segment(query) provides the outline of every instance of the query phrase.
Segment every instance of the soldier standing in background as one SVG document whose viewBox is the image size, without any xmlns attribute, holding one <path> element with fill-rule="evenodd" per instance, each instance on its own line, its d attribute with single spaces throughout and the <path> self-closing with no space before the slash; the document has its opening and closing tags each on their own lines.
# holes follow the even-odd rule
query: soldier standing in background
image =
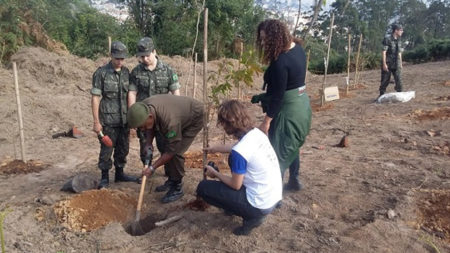
<svg viewBox="0 0 450 253">
<path fill-rule="evenodd" d="M 390 36 L 384 38 L 383 42 L 382 59 L 381 84 L 379 90 L 379 96 L 384 94 L 388 85 L 390 81 L 391 73 L 393 74 L 395 82 L 395 89 L 398 93 L 402 91 L 401 69 L 402 71 L 402 55 L 403 49 L 402 44 L 400 38 L 403 33 L 403 28 L 397 24 L 392 24 L 392 32 Z"/>
<path fill-rule="evenodd" d="M 100 141 L 101 147 L 99 157 L 98 167 L 101 171 L 101 180 L 98 189 L 109 186 L 109 171 L 112 166 L 111 156 L 114 152 L 115 182 L 122 181 L 132 181 L 140 183 L 140 179 L 124 174 L 123 170 L 126 164 L 126 157 L 129 151 L 129 129 L 127 125 L 127 95 L 129 83 L 129 70 L 123 66 L 124 59 L 127 55 L 127 48 L 123 43 L 116 41 L 111 44 L 111 61 L 107 64 L 97 69 L 93 75 L 92 87 L 91 91 L 92 97 L 91 101 L 94 124 L 92 129 L 98 134 L 103 133 L 111 138 L 114 147 L 109 147 Z"/>
<path fill-rule="evenodd" d="M 170 66 L 161 61 L 157 56 L 153 40 L 147 36 L 138 41 L 137 48 L 137 56 L 140 62 L 132 71 L 130 75 L 130 84 L 128 96 L 128 107 L 147 98 L 157 94 L 164 94 L 171 93 L 178 96 L 180 95 L 180 86 L 177 75 Z M 151 143 L 147 143 L 145 133 L 139 129 L 136 130 L 140 145 L 140 157 L 143 164 L 144 164 L 147 150 L 148 150 L 147 145 L 152 145 Z M 155 191 L 162 192 L 169 190 L 171 181 L 167 180 L 164 184 L 155 188 Z M 155 136 L 159 153 L 164 153 L 161 136 Z M 168 176 L 167 168 L 165 166 L 165 174 Z"/>
</svg>

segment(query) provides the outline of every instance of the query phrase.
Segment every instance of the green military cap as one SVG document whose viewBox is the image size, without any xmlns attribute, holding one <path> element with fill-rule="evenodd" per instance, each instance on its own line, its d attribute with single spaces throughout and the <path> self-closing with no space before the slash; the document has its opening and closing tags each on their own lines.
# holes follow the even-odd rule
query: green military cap
<svg viewBox="0 0 450 253">
<path fill-rule="evenodd" d="M 148 37 L 143 37 L 145 38 L 140 39 L 137 45 L 137 52 L 136 56 L 145 56 L 150 55 L 150 54 L 154 49 L 154 44 L 152 39 Z"/>
<path fill-rule="evenodd" d="M 127 49 L 125 45 L 122 42 L 118 41 L 114 41 L 111 45 L 111 56 L 114 58 L 118 58 L 118 59 L 122 58 L 122 59 L 127 57 Z"/>
<path fill-rule="evenodd" d="M 142 102 L 135 102 L 129 109 L 127 114 L 127 118 L 128 126 L 131 128 L 137 128 L 142 126 L 145 122 L 149 116 L 150 112 L 150 110 L 148 106 Z"/>
</svg>

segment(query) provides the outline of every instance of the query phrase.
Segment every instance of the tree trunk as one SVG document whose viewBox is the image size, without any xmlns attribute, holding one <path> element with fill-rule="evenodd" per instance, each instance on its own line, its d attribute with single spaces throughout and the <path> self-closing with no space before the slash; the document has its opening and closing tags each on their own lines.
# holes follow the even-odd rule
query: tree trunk
<svg viewBox="0 0 450 253">
<path fill-rule="evenodd" d="M 303 34 L 303 37 L 306 38 L 308 36 L 309 32 L 316 21 L 317 21 L 318 15 L 321 9 L 322 4 L 323 6 L 323 1 L 325 0 L 315 0 L 315 5 L 313 17 L 310 23 L 307 28 Z"/>
</svg>

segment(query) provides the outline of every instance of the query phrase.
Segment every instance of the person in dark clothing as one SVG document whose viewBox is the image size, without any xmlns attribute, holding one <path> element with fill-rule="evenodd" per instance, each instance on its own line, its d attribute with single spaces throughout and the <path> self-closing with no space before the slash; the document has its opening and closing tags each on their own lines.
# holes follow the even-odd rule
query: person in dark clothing
<svg viewBox="0 0 450 253">
<path fill-rule="evenodd" d="M 114 146 L 110 147 L 101 142 L 98 166 L 101 171 L 101 179 L 98 188 L 103 188 L 109 186 L 109 171 L 113 164 L 111 157 L 113 155 L 114 159 L 115 173 L 115 182 L 124 181 L 132 181 L 140 183 L 140 179 L 135 177 L 124 174 L 124 168 L 126 164 L 126 160 L 129 150 L 129 129 L 127 125 L 127 94 L 129 86 L 129 70 L 122 64 L 127 55 L 127 50 L 125 45 L 118 41 L 114 41 L 111 46 L 111 61 L 107 64 L 97 69 L 93 75 L 91 94 L 92 96 L 91 100 L 92 112 L 94 121 L 93 125 L 93 129 L 96 134 L 103 134 L 109 136 Z"/>
<path fill-rule="evenodd" d="M 167 170 L 168 184 L 169 189 L 166 194 L 161 200 L 164 204 L 180 199 L 184 194 L 182 187 L 182 180 L 185 174 L 184 165 L 185 160 L 184 155 L 203 126 L 204 107 L 203 103 L 192 98 L 167 94 L 161 94 L 159 95 L 154 95 L 139 102 L 134 103 L 129 109 L 127 116 L 128 124 L 130 128 L 138 128 L 145 133 L 147 140 L 147 146 L 150 147 L 155 136 L 159 135 L 161 143 L 159 147 L 160 148 L 161 156 L 149 166 L 144 167 L 143 174 L 150 177 L 158 167 L 164 165 Z"/>
<path fill-rule="evenodd" d="M 289 167 L 289 178 L 288 182 L 285 186 L 285 190 L 292 190 L 297 191 L 303 188 L 298 178 L 300 163 L 299 149 L 304 143 L 310 129 L 311 121 L 311 109 L 308 97 L 305 90 L 306 62 L 305 52 L 300 44 L 300 40 L 292 37 L 286 25 L 279 20 L 269 19 L 260 23 L 257 30 L 257 47 L 262 56 L 262 62 L 269 65 L 264 74 L 264 82 L 263 91 L 267 88 L 267 92 L 252 99 L 252 102 L 256 102 L 261 101 L 263 110 L 266 114 L 263 121 L 259 127 L 264 133 L 268 134 L 271 143 L 275 150 L 279 161 L 282 177 L 286 168 Z"/>
<path fill-rule="evenodd" d="M 390 81 L 391 73 L 393 74 L 395 82 L 395 90 L 400 93 L 402 90 L 401 69 L 402 71 L 402 55 L 403 49 L 402 44 L 400 38 L 403 33 L 403 28 L 397 24 L 392 24 L 392 32 L 390 36 L 384 38 L 383 42 L 382 59 L 381 82 L 379 90 L 379 96 L 381 96 L 385 93 Z"/>
</svg>

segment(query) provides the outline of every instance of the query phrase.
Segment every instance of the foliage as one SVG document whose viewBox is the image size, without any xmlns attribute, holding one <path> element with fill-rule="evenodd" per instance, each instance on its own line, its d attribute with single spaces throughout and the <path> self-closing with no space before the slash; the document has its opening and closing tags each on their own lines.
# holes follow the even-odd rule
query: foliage
<svg viewBox="0 0 450 253">
<path fill-rule="evenodd" d="M 15 0 L 1 0 L 0 9 L 0 63 L 5 61 L 21 47 L 27 43 L 30 43 L 29 38 L 26 38 L 24 32 L 18 27 L 22 21 L 19 13 L 20 12 L 19 3 Z"/>
<path fill-rule="evenodd" d="M 253 86 L 253 77 L 263 72 L 262 68 L 258 61 L 257 53 L 253 48 L 244 52 L 241 59 L 240 59 L 238 68 L 236 71 L 231 60 L 225 59 L 219 63 L 218 70 L 214 72 L 209 76 L 208 80 L 216 83 L 211 88 L 211 95 L 210 97 L 214 103 L 214 104 L 219 105 L 220 103 L 220 96 L 228 96 L 233 88 L 239 88 L 241 84 L 245 84 L 248 88 Z"/>
<path fill-rule="evenodd" d="M 403 56 L 404 61 L 410 61 L 414 63 L 418 63 L 422 62 L 440 60 L 450 59 L 450 39 L 436 39 L 421 45 L 417 47 L 412 50 L 406 51 Z"/>
<path fill-rule="evenodd" d="M 201 0 L 120 0 L 128 5 L 131 16 L 141 33 L 152 37 L 157 44 L 156 46 L 157 50 L 166 55 L 186 55 L 190 54 L 194 43 L 196 32 L 197 13 L 202 7 Z M 238 36 L 242 38 L 247 45 L 252 44 L 254 40 L 256 27 L 259 22 L 264 19 L 264 12 L 261 7 L 255 6 L 252 0 L 218 0 L 216 1 L 206 1 L 206 6 L 208 9 L 208 40 L 209 58 L 216 59 L 225 56 L 233 56 L 232 47 L 233 40 Z M 202 57 L 202 51 L 203 43 L 198 43 L 194 49 Z M 203 31 L 204 21 L 202 20 L 200 24 L 200 37 L 203 37 Z"/>
<path fill-rule="evenodd" d="M 7 0 L 1 0 L 0 9 L 0 58 L 2 62 L 8 61 L 11 55 L 15 53 L 21 46 L 28 45 L 33 45 L 36 39 L 24 32 L 23 27 L 29 26 L 28 21 L 37 22 L 43 25 L 45 31 L 52 38 L 65 44 L 71 53 L 80 56 L 92 58 L 108 54 L 108 36 L 112 36 L 112 40 L 121 40 L 128 46 L 132 54 L 135 49 L 136 41 L 139 39 L 140 35 L 134 23 L 128 22 L 120 23 L 110 15 L 102 14 L 90 7 L 86 1 L 82 0 L 29 0 L 25 1 Z"/>
</svg>

